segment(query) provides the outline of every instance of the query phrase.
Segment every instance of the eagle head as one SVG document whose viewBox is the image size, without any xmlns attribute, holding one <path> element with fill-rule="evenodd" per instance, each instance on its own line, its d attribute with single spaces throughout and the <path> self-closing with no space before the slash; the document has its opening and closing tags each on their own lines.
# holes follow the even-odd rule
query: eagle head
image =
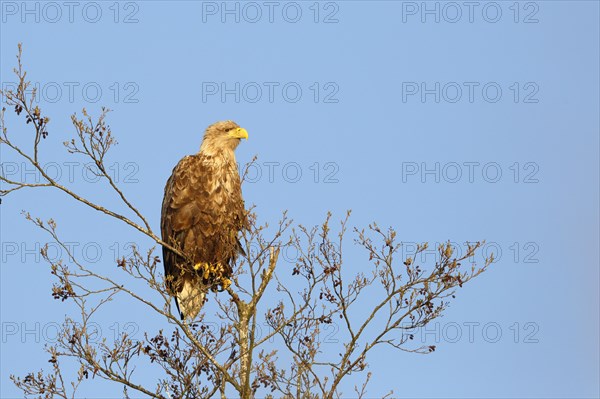
<svg viewBox="0 0 600 399">
<path fill-rule="evenodd" d="M 248 134 L 246 130 L 233 121 L 228 120 L 214 123 L 207 128 L 205 132 L 201 147 L 201 152 L 208 153 L 213 153 L 220 150 L 235 150 L 239 144 L 241 139 L 248 139 Z"/>
</svg>

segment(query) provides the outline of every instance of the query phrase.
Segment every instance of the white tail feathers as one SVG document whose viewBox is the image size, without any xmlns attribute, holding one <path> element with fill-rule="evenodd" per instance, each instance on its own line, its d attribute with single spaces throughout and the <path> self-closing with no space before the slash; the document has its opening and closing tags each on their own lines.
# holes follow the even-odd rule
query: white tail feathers
<svg viewBox="0 0 600 399">
<path fill-rule="evenodd" d="M 177 301 L 182 318 L 190 320 L 195 319 L 204 304 L 206 293 L 206 289 L 201 282 L 197 281 L 185 280 L 181 292 L 177 293 L 176 300 Z"/>
</svg>

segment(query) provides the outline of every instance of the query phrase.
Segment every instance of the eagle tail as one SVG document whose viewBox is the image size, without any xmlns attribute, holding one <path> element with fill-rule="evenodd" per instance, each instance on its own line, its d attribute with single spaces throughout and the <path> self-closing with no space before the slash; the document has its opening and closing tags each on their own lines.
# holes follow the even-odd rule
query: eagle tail
<svg viewBox="0 0 600 399">
<path fill-rule="evenodd" d="M 202 286 L 202 284 L 194 284 L 193 281 L 185 280 L 181 291 L 176 294 L 176 305 L 182 319 L 183 321 L 186 317 L 189 321 L 195 319 L 202 307 L 205 301 L 206 290 Z"/>
</svg>

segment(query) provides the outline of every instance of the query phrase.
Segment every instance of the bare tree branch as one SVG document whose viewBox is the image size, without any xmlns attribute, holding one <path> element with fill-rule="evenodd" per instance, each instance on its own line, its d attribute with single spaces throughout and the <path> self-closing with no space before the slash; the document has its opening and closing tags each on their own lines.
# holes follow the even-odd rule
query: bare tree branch
<svg viewBox="0 0 600 399">
<path fill-rule="evenodd" d="M 193 322 L 182 321 L 171 310 L 171 298 L 166 289 L 167 281 L 159 269 L 160 259 L 153 248 L 143 249 L 134 244 L 131 254 L 118 259 L 116 272 L 105 265 L 90 265 L 78 258 L 61 235 L 54 220 L 44 221 L 25 212 L 24 217 L 60 246 L 66 256 L 58 260 L 48 257 L 48 245 L 40 251 L 55 280 L 51 288 L 53 299 L 75 305 L 77 313 L 65 318 L 56 342 L 46 348 L 51 363 L 50 372 L 30 372 L 24 377 L 11 376 L 12 381 L 27 396 L 74 398 L 84 380 L 99 378 L 116 383 L 123 389 L 123 396 L 140 395 L 156 398 L 265 397 L 327 398 L 342 397 L 341 384 L 350 376 L 364 376 L 353 385 L 356 397 L 365 398 L 372 372 L 365 372 L 372 349 L 379 345 L 386 345 L 395 350 L 424 354 L 433 352 L 436 346 L 414 345 L 411 330 L 425 326 L 441 316 L 458 289 L 483 273 L 494 260 L 492 255 L 479 267 L 470 263 L 482 242 L 468 243 L 465 255 L 456 256 L 449 242 L 438 247 L 438 260 L 428 269 L 416 264 L 415 258 L 429 247 L 427 243 L 419 245 L 413 258 L 399 259 L 400 242 L 394 229 L 382 229 L 376 224 L 353 231 L 355 246 L 368 256 L 368 262 L 344 254 L 345 238 L 348 234 L 350 210 L 336 228 L 331 228 L 332 214 L 328 214 L 321 226 L 294 225 L 285 212 L 277 225 L 260 224 L 251 208 L 248 212 L 248 225 L 240 237 L 246 253 L 234 265 L 233 284 L 222 293 L 214 294 L 212 314 L 201 313 Z M 49 176 L 40 162 L 42 140 L 47 138 L 49 120 L 34 103 L 35 89 L 27 97 L 28 83 L 22 64 L 22 50 L 19 44 L 16 73 L 19 83 L 15 91 L 3 92 L 8 104 L 34 130 L 30 148 L 24 149 L 11 140 L 5 121 L 5 108 L 0 113 L 0 143 L 40 173 L 44 182 L 31 183 L 0 176 L 1 196 L 18 195 L 21 189 L 57 189 L 78 203 L 134 228 L 137 235 L 189 259 L 185 253 L 166 244 L 152 230 L 148 221 L 129 199 L 108 172 L 105 163 L 116 140 L 106 121 L 108 110 L 104 108 L 96 120 L 84 108 L 81 119 L 74 114 L 71 119 L 77 136 L 64 143 L 68 154 L 83 157 L 95 166 L 93 173 L 100 177 L 126 207 L 126 214 L 122 214 L 87 198 Z M 113 301 L 138 303 L 165 322 L 165 328 L 153 333 L 144 330 L 143 338 L 136 338 L 125 332 L 111 340 L 94 340 L 93 320 Z M 294 249 L 298 256 L 290 268 L 280 266 L 279 254 L 285 249 Z M 139 368 L 157 370 L 161 376 L 151 384 L 135 371 Z M 333 327 L 340 329 L 334 344 L 323 339 L 323 333 Z M 65 375 L 65 363 L 76 364 L 76 375 Z M 245 178 L 255 157 L 242 173 Z M 218 327 L 209 320 L 220 320 Z"/>
</svg>

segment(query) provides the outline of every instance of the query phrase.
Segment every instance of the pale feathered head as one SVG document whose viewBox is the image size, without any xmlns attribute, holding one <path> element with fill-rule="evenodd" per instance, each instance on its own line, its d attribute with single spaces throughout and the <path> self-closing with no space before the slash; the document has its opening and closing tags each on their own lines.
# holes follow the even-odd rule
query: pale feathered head
<svg viewBox="0 0 600 399">
<path fill-rule="evenodd" d="M 208 153 L 214 153 L 220 150 L 235 150 L 239 144 L 241 139 L 247 139 L 248 135 L 247 131 L 231 120 L 217 122 L 211 125 L 206 129 L 200 150 L 201 152 Z"/>
</svg>

